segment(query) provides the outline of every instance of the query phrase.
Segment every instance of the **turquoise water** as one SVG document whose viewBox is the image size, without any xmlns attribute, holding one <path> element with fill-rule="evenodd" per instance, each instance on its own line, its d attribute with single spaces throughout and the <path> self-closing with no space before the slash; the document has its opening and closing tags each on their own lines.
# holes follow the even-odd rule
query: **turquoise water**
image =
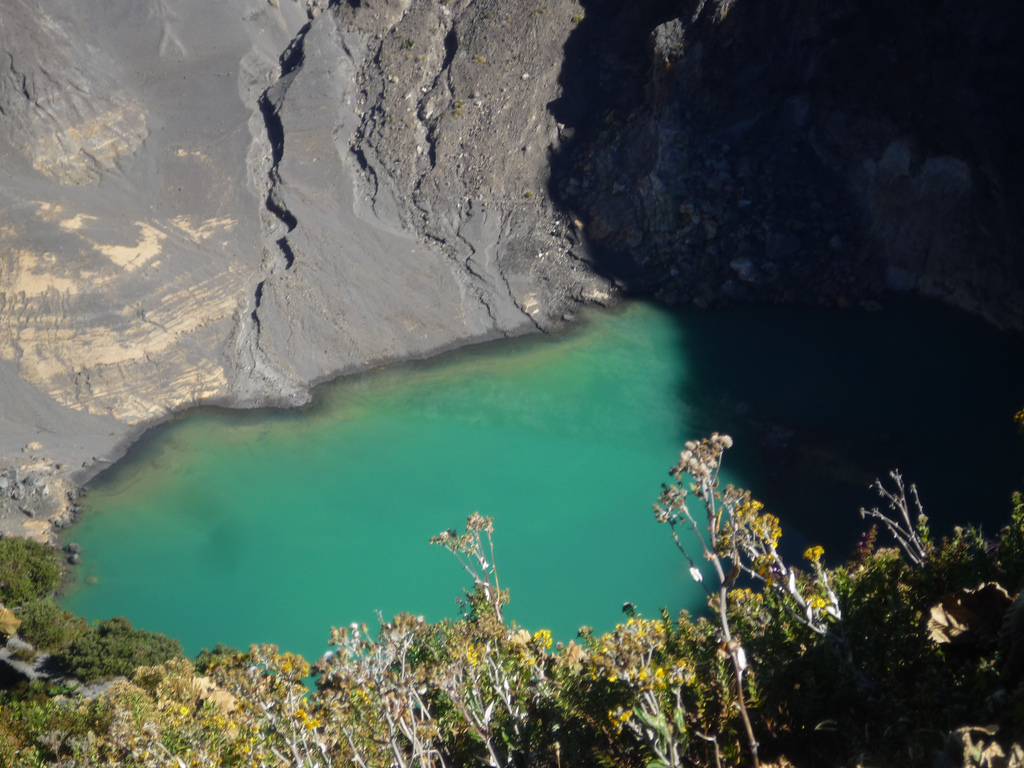
<svg viewBox="0 0 1024 768">
<path fill-rule="evenodd" d="M 63 605 L 94 620 L 124 614 L 137 625 L 180 638 L 190 654 L 219 642 L 241 647 L 267 641 L 314 658 L 325 650 L 329 627 L 409 611 L 433 620 L 456 614 L 455 600 L 470 583 L 453 557 L 426 540 L 444 528 L 461 528 L 472 511 L 495 517 L 497 562 L 502 586 L 512 589 L 508 616 L 533 630 L 546 627 L 566 641 L 584 624 L 608 630 L 628 599 L 647 615 L 702 604 L 666 529 L 656 524 L 650 509 L 684 441 L 717 428 L 738 439 L 727 463 L 731 479 L 755 490 L 784 521 L 785 541 L 796 552 L 812 540 L 843 556 L 863 528 L 856 509 L 876 503 L 866 484 L 895 466 L 919 484 L 937 526 L 971 520 L 993 528 L 1007 519 L 1009 490 L 1023 486 L 1024 451 L 1010 418 L 1024 403 L 1024 360 L 1019 342 L 969 319 L 926 305 L 906 305 L 875 315 L 761 309 L 674 314 L 641 303 L 615 313 L 591 313 L 583 327 L 560 338 L 526 339 L 462 351 L 428 364 L 404 365 L 321 387 L 314 407 L 298 412 L 197 411 L 153 431 L 88 491 L 85 519 L 68 536 L 84 546 L 83 562 Z M 964 445 L 973 446 L 973 464 L 966 468 Z"/>
<path fill-rule="evenodd" d="M 651 506 L 690 429 L 682 396 L 688 373 L 677 353 L 682 331 L 670 314 L 636 304 L 622 313 L 592 316 L 584 331 L 553 340 L 520 341 L 473 349 L 432 364 L 401 366 L 321 388 L 314 408 L 301 413 L 236 413 L 202 410 L 153 431 L 119 466 L 95 482 L 86 499 L 86 517 L 71 535 L 85 549 L 76 587 L 62 604 L 92 620 L 122 613 L 139 626 L 173 635 L 192 653 L 219 642 L 245 647 L 252 642 L 271 642 L 309 656 L 322 654 L 331 627 L 407 610 L 433 620 L 456 614 L 455 600 L 470 583 L 453 556 L 426 541 L 445 528 L 461 528 L 474 510 L 495 518 L 496 556 L 502 588 L 511 588 L 510 618 L 534 630 L 545 627 L 569 641 L 583 623 L 609 629 L 628 599 L 653 616 L 665 604 L 674 611 L 694 601 L 693 590 L 667 532 L 654 522 Z"/>
</svg>

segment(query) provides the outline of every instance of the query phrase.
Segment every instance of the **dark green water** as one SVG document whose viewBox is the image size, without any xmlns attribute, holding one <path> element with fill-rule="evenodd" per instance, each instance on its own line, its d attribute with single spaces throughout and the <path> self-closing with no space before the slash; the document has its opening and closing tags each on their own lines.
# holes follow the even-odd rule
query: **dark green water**
<svg viewBox="0 0 1024 768">
<path fill-rule="evenodd" d="M 92 619 L 125 614 L 137 625 L 179 637 L 190 654 L 219 642 L 245 647 L 252 642 L 270 642 L 314 658 L 324 650 L 329 627 L 409 610 L 433 620 L 456 613 L 454 600 L 470 582 L 451 555 L 425 542 L 477 510 L 496 519 L 497 562 L 502 585 L 512 590 L 511 618 L 534 630 L 545 626 L 567 641 L 583 623 L 608 630 L 628 599 L 647 615 L 701 604 L 665 529 L 655 523 L 650 509 L 684 441 L 717 428 L 738 438 L 728 463 L 730 479 L 752 488 L 780 517 L 794 551 L 813 539 L 844 555 L 863 528 L 856 509 L 875 503 L 866 483 L 896 465 L 922 486 L 922 498 L 940 522 L 974 520 L 995 528 L 1008 517 L 1008 493 L 1021 483 L 1024 455 L 1010 419 L 1024 401 L 1021 345 L 969 319 L 929 306 L 906 306 L 875 315 L 758 310 L 674 315 L 640 303 L 615 313 L 592 314 L 584 327 L 562 338 L 523 340 L 464 351 L 429 364 L 399 366 L 319 389 L 316 406 L 300 413 L 199 411 L 152 431 L 119 465 L 96 481 L 88 494 L 85 520 L 69 535 L 85 548 L 77 584 L 62 604 Z"/>
</svg>

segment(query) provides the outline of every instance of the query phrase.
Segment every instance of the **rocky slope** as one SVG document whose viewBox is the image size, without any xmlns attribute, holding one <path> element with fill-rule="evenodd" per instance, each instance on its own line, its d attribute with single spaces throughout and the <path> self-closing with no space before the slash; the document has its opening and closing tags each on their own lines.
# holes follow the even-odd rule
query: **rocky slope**
<svg viewBox="0 0 1024 768">
<path fill-rule="evenodd" d="M 245 407 L 306 402 L 312 385 L 332 376 L 472 342 L 556 327 L 578 301 L 607 301 L 610 286 L 575 257 L 576 234 L 547 197 L 547 153 L 559 137 L 545 105 L 557 96 L 560 50 L 572 30 L 571 5 L 535 16 L 510 0 L 484 13 L 470 3 L 375 3 L 372 9 L 323 2 L 158 0 L 148 3 L 90 0 L 70 6 L 50 0 L 12 0 L 5 4 L 1 46 L 0 225 L 0 455 L 6 468 L 0 529 L 41 535 L 73 512 L 73 486 L 110 463 L 140 430 L 180 409 L 203 402 Z M 523 23 L 530 27 L 530 47 L 518 45 Z"/>
<path fill-rule="evenodd" d="M 75 486 L 106 467 L 143 428 L 199 402 L 243 407 L 302 404 L 314 384 L 333 376 L 478 341 L 555 328 L 570 318 L 576 303 L 612 300 L 616 283 L 675 302 L 709 306 L 756 299 L 873 308 L 886 290 L 918 290 L 984 314 L 1003 326 L 1021 329 L 1022 155 L 1016 130 L 1022 115 L 1020 23 L 1013 3 L 996 3 L 979 12 L 961 2 L 846 0 L 837 3 L 651 0 L 623 5 L 613 0 L 226 0 L 213 4 L 190 0 L 5 0 L 0 35 L 0 528 L 43 536 L 72 515 Z"/>
<path fill-rule="evenodd" d="M 566 68 L 566 93 L 571 96 L 596 79 L 605 93 L 564 100 L 565 121 L 596 127 L 556 160 L 555 195 L 581 213 L 594 241 L 627 258 L 613 265 L 637 287 L 673 302 L 693 302 L 700 306 L 750 300 L 872 307 L 885 291 L 917 291 L 984 315 L 1001 327 L 1024 330 L 1021 289 L 1024 284 L 1024 160 L 1018 127 L 1024 115 L 1024 21 L 1020 5 L 1003 1 L 979 7 L 955 0 L 890 3 L 854 0 L 822 4 L 796 0 L 688 2 L 648 0 L 625 7 L 598 0 L 589 4 L 578 42 L 580 69 Z"/>
</svg>

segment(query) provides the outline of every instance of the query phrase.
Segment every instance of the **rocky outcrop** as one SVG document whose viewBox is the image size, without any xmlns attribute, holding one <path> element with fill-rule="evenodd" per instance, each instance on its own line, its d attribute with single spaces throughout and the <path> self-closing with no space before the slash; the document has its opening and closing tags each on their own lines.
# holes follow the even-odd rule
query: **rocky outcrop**
<svg viewBox="0 0 1024 768">
<path fill-rule="evenodd" d="M 486 339 L 553 327 L 572 304 L 607 289 L 570 256 L 570 231 L 542 192 L 547 178 L 546 154 L 554 129 L 542 105 L 557 89 L 558 44 L 571 29 L 571 22 L 543 28 L 547 60 L 534 61 L 536 79 L 504 77 L 518 88 L 482 104 L 493 73 L 458 35 L 463 28 L 475 29 L 482 10 L 469 3 L 420 2 L 408 7 L 383 3 L 364 8 L 337 5 L 312 17 L 281 57 L 280 78 L 259 97 L 271 148 L 265 183 L 268 217 L 264 229 L 264 244 L 273 257 L 257 287 L 251 326 L 240 334 L 239 356 L 249 356 L 257 369 L 276 371 L 298 389 L 331 375 L 397 358 L 418 357 L 470 339 Z M 510 51 L 511 26 L 498 36 Z M 488 110 L 507 110 L 508 120 Z M 297 333 L 308 342 L 295 344 Z"/>
<path fill-rule="evenodd" d="M 63 527 L 77 519 L 77 489 L 61 471 L 64 467 L 30 454 L 16 464 L 0 472 L 0 535 L 18 534 L 45 541 L 53 527 Z M 37 443 L 27 447 L 27 451 L 43 448 Z"/>
<path fill-rule="evenodd" d="M 871 306 L 886 290 L 915 290 L 982 314 L 1002 326 L 1022 330 L 1024 168 L 1015 129 L 1024 115 L 1021 9 L 1013 3 L 997 3 L 981 8 L 962 2 L 892 4 L 866 0 L 831 3 L 661 2 L 650 0 L 624 7 L 594 0 L 580 29 L 576 70 L 567 62 L 567 76 L 595 78 L 618 97 L 595 102 L 603 112 L 594 119 L 578 104 L 565 107 L 584 135 L 558 159 L 557 195 L 583 218 L 594 241 L 629 259 L 608 265 L 639 288 L 673 302 L 705 305 L 741 300 Z M 605 40 L 622 29 L 633 31 L 609 52 Z"/>
<path fill-rule="evenodd" d="M 303 403 L 315 382 L 398 359 L 422 357 L 462 344 L 557 327 L 576 302 L 609 299 L 610 285 L 580 262 L 577 233 L 546 196 L 548 152 L 559 133 L 543 105 L 558 96 L 559 51 L 574 25 L 567 10 L 527 12 L 509 0 L 489 33 L 471 3 L 381 3 L 367 8 L 317 0 L 231 0 L 213 5 L 195 0 L 163 0 L 150 4 L 88 0 L 71 6 L 51 0 L 16 0 L 0 34 L 0 106 L 6 139 L 0 152 L 0 458 L 19 478 L 34 472 L 74 485 L 113 462 L 141 430 L 192 404 L 213 403 L 244 407 Z M 60 510 L 0 492 L 4 525 L 41 535 L 73 513 L 73 499 L 62 485 Z M 520 52 L 521 24 L 528 24 L 533 44 L 528 68 Z"/>
</svg>

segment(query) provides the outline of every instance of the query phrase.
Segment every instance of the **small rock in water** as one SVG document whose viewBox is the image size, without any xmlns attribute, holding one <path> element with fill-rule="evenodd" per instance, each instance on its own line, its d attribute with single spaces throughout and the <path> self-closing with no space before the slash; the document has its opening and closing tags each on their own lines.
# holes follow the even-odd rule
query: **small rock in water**
<svg viewBox="0 0 1024 768">
<path fill-rule="evenodd" d="M 74 553 L 69 555 L 67 559 L 68 563 L 72 565 L 78 565 L 81 561 L 81 557 L 79 553 Z"/>
</svg>

